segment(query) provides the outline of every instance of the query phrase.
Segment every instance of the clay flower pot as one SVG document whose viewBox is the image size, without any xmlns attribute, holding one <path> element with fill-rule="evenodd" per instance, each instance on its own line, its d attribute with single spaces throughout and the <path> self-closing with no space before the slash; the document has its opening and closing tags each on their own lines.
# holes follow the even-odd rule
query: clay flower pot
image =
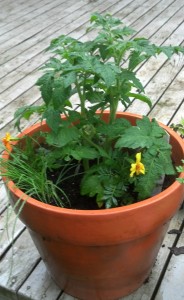
<svg viewBox="0 0 184 300">
<path fill-rule="evenodd" d="M 157 195 L 138 203 L 116 208 L 97 210 L 78 210 L 61 208 L 42 203 L 36 199 L 30 198 L 20 190 L 10 181 L 7 185 L 11 195 L 13 204 L 19 199 L 26 202 L 20 215 L 20 219 L 26 224 L 38 250 L 51 275 L 60 288 L 69 294 L 81 299 L 90 300 L 112 300 L 131 293 L 139 287 L 145 280 L 148 276 L 154 263 L 168 226 L 170 220 L 179 208 L 182 202 L 184 194 L 184 185 L 179 184 L 177 181 L 172 184 L 166 189 Z M 170 135 L 170 139 L 173 149 L 173 159 L 179 165 L 184 155 L 184 144 L 182 140 L 176 133 L 166 126 L 162 125 Z M 31 135 L 39 130 L 48 131 L 48 126 L 44 123 L 42 124 L 37 124 L 24 131 L 21 135 Z M 140 116 L 127 113 L 118 113 L 117 118 L 125 117 L 134 125 L 136 119 L 141 117 Z M 108 112 L 104 112 L 104 119 L 108 119 Z M 179 175 L 183 177 L 184 173 Z"/>
</svg>

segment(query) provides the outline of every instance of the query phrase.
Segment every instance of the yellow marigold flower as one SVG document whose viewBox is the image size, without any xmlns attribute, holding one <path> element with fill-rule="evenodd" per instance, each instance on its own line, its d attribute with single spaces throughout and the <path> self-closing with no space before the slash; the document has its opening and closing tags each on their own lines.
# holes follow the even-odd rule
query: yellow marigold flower
<svg viewBox="0 0 184 300">
<path fill-rule="evenodd" d="M 12 146 L 11 146 L 10 142 L 12 139 L 12 138 L 9 132 L 7 133 L 6 134 L 4 138 L 2 138 L 2 141 L 7 150 L 10 151 L 12 150 Z"/>
<path fill-rule="evenodd" d="M 130 173 L 130 177 L 133 177 L 136 172 L 136 175 L 145 174 L 145 168 L 143 163 L 141 163 L 141 153 L 137 153 L 136 156 L 136 162 L 131 164 Z"/>
</svg>

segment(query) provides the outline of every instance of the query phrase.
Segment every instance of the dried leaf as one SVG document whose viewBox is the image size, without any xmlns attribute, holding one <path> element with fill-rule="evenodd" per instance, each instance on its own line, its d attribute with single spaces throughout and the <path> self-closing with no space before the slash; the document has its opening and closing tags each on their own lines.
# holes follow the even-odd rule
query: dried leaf
<svg viewBox="0 0 184 300">
<path fill-rule="evenodd" d="M 173 254 L 177 256 L 181 254 L 184 254 L 184 246 L 180 247 L 169 247 L 169 248 L 172 253 Z"/>
<path fill-rule="evenodd" d="M 177 229 L 173 229 L 169 231 L 168 230 L 168 234 L 181 234 L 182 232 L 182 231 Z"/>
</svg>

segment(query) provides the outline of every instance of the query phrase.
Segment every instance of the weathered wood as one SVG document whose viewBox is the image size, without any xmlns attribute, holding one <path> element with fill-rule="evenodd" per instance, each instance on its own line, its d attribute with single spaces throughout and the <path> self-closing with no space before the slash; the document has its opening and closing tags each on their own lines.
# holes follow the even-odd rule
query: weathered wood
<svg viewBox="0 0 184 300">
<path fill-rule="evenodd" d="M 8 199 L 8 197 L 3 183 L 0 181 L 0 214 L 1 214 L 3 210 L 7 207 Z"/>
<path fill-rule="evenodd" d="M 26 230 L 16 241 L 13 246 L 2 259 L 0 262 L 0 299 L 15 299 L 17 300 L 16 296 L 16 292 L 20 286 L 26 279 L 30 273 L 34 268 L 39 260 L 39 255 L 30 237 Z"/>
<path fill-rule="evenodd" d="M 151 117 L 155 116 L 158 120 L 166 124 L 169 122 L 169 123 L 176 122 L 180 121 L 181 117 L 184 116 L 184 107 L 183 105 L 183 111 L 181 106 L 180 113 L 180 117 L 178 111 L 178 116 L 176 120 L 176 116 L 173 121 L 173 118 L 172 120 L 173 112 L 174 111 L 176 111 L 179 106 L 182 105 L 183 101 L 183 87 L 182 89 L 184 78 L 184 69 L 182 69 L 171 84 L 167 89 L 160 100 L 157 104 L 153 109 L 150 114 Z"/>
<path fill-rule="evenodd" d="M 25 227 L 25 226 L 17 217 L 13 211 L 12 207 L 8 207 L 0 216 L 0 259 L 5 252 L 12 244 L 12 243 L 16 238 L 23 230 Z"/>
<path fill-rule="evenodd" d="M 171 259 L 168 267 L 163 280 L 162 279 L 161 285 L 155 298 L 155 300 L 161 300 L 165 299 L 174 300 L 180 300 L 184 299 L 183 279 L 184 277 L 184 254 L 182 254 L 178 256 L 172 255 Z M 176 246 L 179 247 L 183 247 L 184 245 L 184 229 L 183 231 L 178 242 Z M 181 212 L 184 213 L 184 210 Z M 184 218 L 183 221 L 184 223 Z"/>
<path fill-rule="evenodd" d="M 53 281 L 48 273 L 44 264 L 43 261 L 41 261 L 27 279 L 18 291 L 19 295 L 28 297 L 30 299 L 38 300 L 42 299 L 46 300 L 57 299 L 62 292 Z"/>
</svg>

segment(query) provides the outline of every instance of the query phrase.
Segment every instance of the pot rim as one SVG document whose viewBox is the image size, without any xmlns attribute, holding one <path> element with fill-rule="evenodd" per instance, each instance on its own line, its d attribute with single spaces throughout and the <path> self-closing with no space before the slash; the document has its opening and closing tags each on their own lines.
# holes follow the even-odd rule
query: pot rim
<svg viewBox="0 0 184 300">
<path fill-rule="evenodd" d="M 30 205 L 36 206 L 38 208 L 42 209 L 49 210 L 55 213 L 60 213 L 79 216 L 81 215 L 94 216 L 92 215 L 98 216 L 111 215 L 119 213 L 123 211 L 128 212 L 132 212 L 136 209 L 141 207 L 145 207 L 158 202 L 164 197 L 165 197 L 175 190 L 177 190 L 181 184 L 176 181 L 164 190 L 158 194 L 151 197 L 147 199 L 125 206 L 107 209 L 91 210 L 85 210 L 69 208 L 58 207 L 48 204 L 47 204 L 29 196 L 18 188 L 16 186 L 13 181 L 9 180 L 8 182 L 5 176 L 1 177 L 8 188 L 11 192 L 16 193 L 16 195 L 20 200 L 25 201 Z M 160 122 L 158 122 L 181 146 L 184 153 L 184 143 L 180 136 L 175 132 L 167 126 Z M 44 120 L 31 126 L 21 132 L 18 136 L 19 138 L 36 129 L 41 125 L 45 125 L 46 123 Z M 130 116 L 140 119 L 143 116 L 127 112 L 117 112 L 119 115 Z M 9 154 L 4 150 L 2 155 L 5 159 L 9 159 Z M 180 178 L 184 178 L 184 171 L 177 177 Z M 11 143 L 14 145 L 18 143 L 18 141 Z M 108 114 L 108 111 L 104 111 L 103 114 Z"/>
</svg>

